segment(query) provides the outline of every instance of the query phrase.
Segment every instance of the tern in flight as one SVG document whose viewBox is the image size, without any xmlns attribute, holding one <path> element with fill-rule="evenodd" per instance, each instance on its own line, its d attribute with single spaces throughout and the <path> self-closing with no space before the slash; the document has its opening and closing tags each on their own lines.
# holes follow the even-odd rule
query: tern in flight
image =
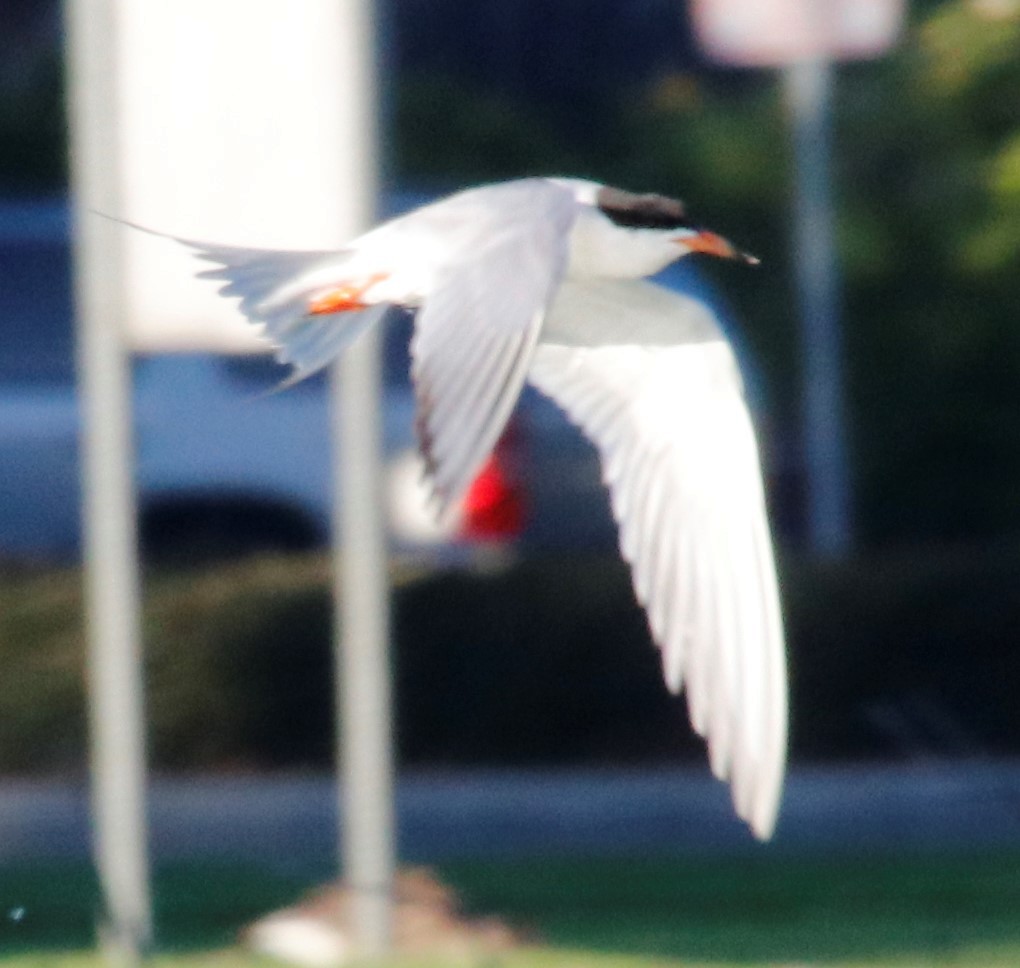
<svg viewBox="0 0 1020 968">
<path fill-rule="evenodd" d="M 685 688 L 692 725 L 707 741 L 712 771 L 731 784 L 734 808 L 761 840 L 772 836 L 781 793 L 787 749 L 787 681 L 783 628 L 758 450 L 735 358 L 710 307 L 643 278 L 694 252 L 757 263 L 720 236 L 691 223 L 682 202 L 659 195 L 635 194 L 588 181 L 556 178 L 530 178 L 469 189 L 387 221 L 335 251 L 275 251 L 178 240 L 214 266 L 198 274 L 216 281 L 292 367 L 291 383 L 329 364 L 354 338 L 396 305 L 416 312 L 411 351 L 418 437 L 433 501 L 439 514 L 458 503 L 499 437 L 526 381 L 554 400 L 596 445 L 636 594 L 661 653 L 665 680 L 672 692 Z"/>
</svg>

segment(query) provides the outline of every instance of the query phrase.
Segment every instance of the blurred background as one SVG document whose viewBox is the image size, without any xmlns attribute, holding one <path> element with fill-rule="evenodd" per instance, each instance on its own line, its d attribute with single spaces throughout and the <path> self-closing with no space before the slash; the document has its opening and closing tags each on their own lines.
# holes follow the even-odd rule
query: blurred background
<svg viewBox="0 0 1020 968">
<path fill-rule="evenodd" d="M 705 783 L 704 749 L 661 684 L 657 659 L 616 547 L 594 454 L 550 404 L 529 393 L 451 528 L 438 530 L 419 511 L 406 363 L 407 319 L 395 319 L 387 332 L 384 415 L 387 508 L 394 542 L 394 657 L 404 856 L 434 863 L 468 854 L 444 871 L 478 903 L 512 908 L 560 943 L 747 964 L 774 958 L 835 960 L 1020 942 L 1020 879 L 1020 419 L 1020 5 L 1014 0 L 913 0 L 900 42 L 881 59 L 839 65 L 834 88 L 834 176 L 853 542 L 842 556 L 816 555 L 806 530 L 801 358 L 791 248 L 792 149 L 778 71 L 720 68 L 699 51 L 684 4 L 666 0 L 407 0 L 387 8 L 382 31 L 385 86 L 383 211 L 391 214 L 470 183 L 535 174 L 567 174 L 685 198 L 695 216 L 763 259 L 759 272 L 703 264 L 672 270 L 663 283 L 699 292 L 717 306 L 739 351 L 762 440 L 790 638 L 793 776 L 777 845 L 789 844 L 785 862 L 748 859 L 722 790 Z M 150 757 L 166 788 L 156 853 L 180 865 L 220 858 L 233 907 L 206 894 L 162 913 L 167 930 L 220 940 L 268 903 L 330 871 L 329 770 L 333 764 L 327 398 L 323 381 L 265 397 L 282 373 L 263 357 L 140 355 L 134 367 Z M 72 865 L 84 853 L 85 712 L 79 555 L 78 406 L 75 396 L 61 6 L 45 0 L 6 0 L 0 11 L 0 788 L 13 831 L 0 852 L 17 897 L 0 887 L 0 908 L 27 912 L 0 925 L 0 949 L 87 938 L 89 876 Z M 759 927 L 734 940 L 625 924 L 618 936 L 572 933 L 569 911 L 551 926 L 538 915 L 577 872 L 535 863 L 559 845 L 611 866 L 600 873 L 643 910 L 675 903 L 711 922 L 712 903 L 681 885 L 704 884 Z M 765 932 L 761 912 L 821 903 L 818 925 L 870 914 L 910 897 L 886 944 L 841 928 L 804 938 Z M 205 848 L 181 832 L 182 816 L 205 831 L 202 801 L 240 811 L 262 791 L 278 857 L 255 829 L 225 851 L 212 820 Z M 437 817 L 480 796 L 496 825 L 445 831 Z M 920 871 L 881 868 L 897 843 L 929 851 Z M 243 876 L 255 899 L 237 891 L 230 863 L 273 855 L 271 864 Z M 477 865 L 520 842 L 516 874 Z M 982 928 L 945 924 L 970 905 L 990 912 Z M 840 896 L 813 889 L 839 868 L 846 879 Z M 682 879 L 648 857 L 680 851 Z M 192 896 L 187 865 L 170 868 L 181 896 Z M 558 777 L 566 786 L 550 808 L 539 792 Z M 55 897 L 47 870 L 82 890 Z M 580 903 L 592 923 L 614 896 Z M 870 881 L 891 892 L 854 908 Z M 666 885 L 652 900 L 627 880 Z"/>
</svg>

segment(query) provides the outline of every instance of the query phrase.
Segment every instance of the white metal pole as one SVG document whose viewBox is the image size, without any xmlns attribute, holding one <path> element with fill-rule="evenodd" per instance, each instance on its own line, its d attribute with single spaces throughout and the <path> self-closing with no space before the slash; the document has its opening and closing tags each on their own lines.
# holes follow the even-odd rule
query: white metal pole
<svg viewBox="0 0 1020 968">
<path fill-rule="evenodd" d="M 803 354 L 803 425 L 807 491 L 807 526 L 810 548 L 824 556 L 838 556 L 850 551 L 852 540 L 851 504 L 846 447 L 843 365 L 839 315 L 839 286 L 834 236 L 831 163 L 831 94 L 834 75 L 830 61 L 821 58 L 790 64 L 783 72 L 786 99 L 791 120 L 795 162 L 794 221 L 793 229 L 794 263 L 800 308 Z"/>
<path fill-rule="evenodd" d="M 75 214 L 75 280 L 82 442 L 83 531 L 95 858 L 104 895 L 100 939 L 111 961 L 135 965 L 151 941 L 152 929 L 146 825 L 143 696 L 140 653 L 140 596 L 136 541 L 136 503 L 132 471 L 132 429 L 130 363 L 123 336 L 122 254 L 117 227 L 89 211 L 118 212 L 116 60 L 116 20 L 111 0 L 67 0 L 66 11 L 72 179 Z"/>
<path fill-rule="evenodd" d="M 391 947 L 395 859 L 394 768 L 389 642 L 389 594 L 381 442 L 381 330 L 377 327 L 357 340 L 333 370 L 337 482 L 336 523 L 341 540 L 336 544 L 337 672 L 340 715 L 338 742 L 342 800 L 341 849 L 344 878 L 353 895 L 354 944 L 361 956 L 372 957 L 386 953 Z M 375 214 L 378 163 L 377 132 L 376 39 L 372 0 L 350 0 L 344 6 L 345 62 L 351 65 L 343 103 L 349 151 L 345 187 L 363 202 L 360 224 L 348 226 L 351 235 L 365 228 Z"/>
</svg>

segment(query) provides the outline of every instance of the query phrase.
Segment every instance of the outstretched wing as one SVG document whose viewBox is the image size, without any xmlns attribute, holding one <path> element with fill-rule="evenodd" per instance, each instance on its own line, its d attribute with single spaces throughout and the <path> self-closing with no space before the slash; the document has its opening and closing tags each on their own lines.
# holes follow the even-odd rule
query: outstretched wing
<svg viewBox="0 0 1020 968">
<path fill-rule="evenodd" d="M 594 346 L 543 344 L 537 348 L 528 378 L 559 404 L 599 448 L 625 559 L 630 563 L 635 590 L 661 651 L 666 682 L 674 692 L 685 685 L 692 724 L 707 740 L 714 774 L 731 781 L 735 808 L 761 839 L 769 838 L 774 827 L 785 766 L 787 718 L 785 655 L 779 600 L 756 441 L 732 351 L 702 304 L 649 283 L 604 281 L 593 287 L 565 282 L 550 312 L 548 334 L 580 332 L 581 317 L 595 313 L 594 330 L 605 330 Z M 663 325 L 665 311 L 672 310 L 673 332 Z"/>
<path fill-rule="evenodd" d="M 568 240 L 576 210 L 572 191 L 548 181 L 536 178 L 466 192 L 415 214 L 434 223 L 438 243 L 448 247 L 447 257 L 437 273 L 436 283 L 419 313 L 411 344 L 413 376 L 417 395 L 419 440 L 440 514 L 463 494 L 497 439 L 519 395 L 542 325 L 545 312 L 565 272 Z"/>
</svg>

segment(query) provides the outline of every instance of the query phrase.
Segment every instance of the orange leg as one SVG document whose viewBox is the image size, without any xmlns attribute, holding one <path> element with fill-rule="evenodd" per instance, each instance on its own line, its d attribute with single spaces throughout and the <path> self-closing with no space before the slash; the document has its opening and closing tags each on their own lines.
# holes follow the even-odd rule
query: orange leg
<svg viewBox="0 0 1020 968">
<path fill-rule="evenodd" d="M 322 315 L 347 311 L 362 310 L 369 304 L 363 301 L 363 297 L 368 290 L 377 283 L 387 277 L 388 273 L 376 273 L 364 280 L 345 284 L 318 294 L 309 301 L 307 313 L 311 315 Z"/>
</svg>

